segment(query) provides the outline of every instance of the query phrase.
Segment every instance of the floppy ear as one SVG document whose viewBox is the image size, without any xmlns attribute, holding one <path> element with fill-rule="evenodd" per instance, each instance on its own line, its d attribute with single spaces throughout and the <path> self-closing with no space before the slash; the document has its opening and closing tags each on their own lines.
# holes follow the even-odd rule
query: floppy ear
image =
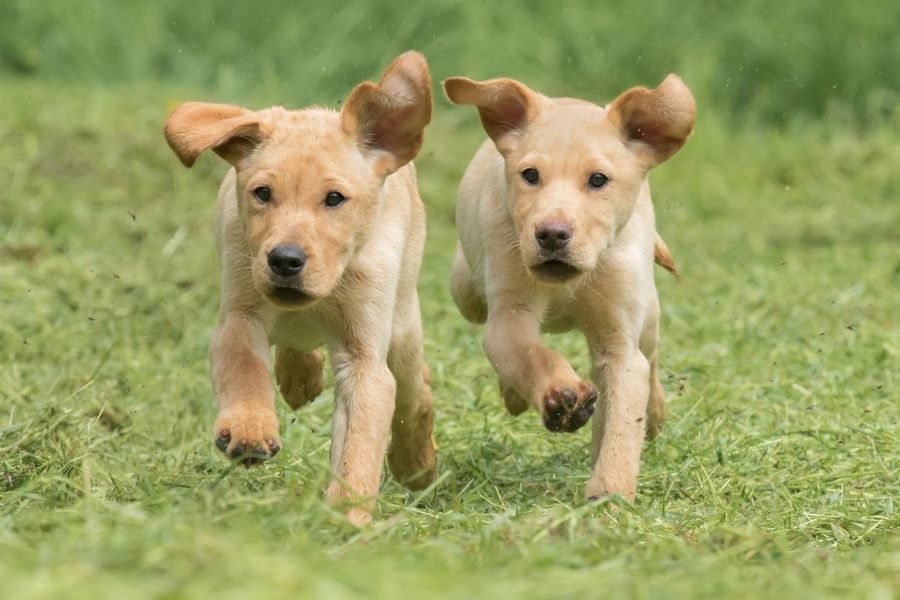
<svg viewBox="0 0 900 600">
<path fill-rule="evenodd" d="M 177 107 L 168 117 L 164 129 L 167 142 L 185 166 L 190 167 L 204 150 L 211 149 L 233 165 L 237 163 L 258 145 L 263 135 L 258 114 L 237 106 L 196 102 L 188 102 Z"/>
<path fill-rule="evenodd" d="M 678 76 L 670 73 L 659 86 L 652 90 L 644 87 L 635 87 L 623 93 L 608 107 L 608 119 L 618 127 L 625 142 L 652 167 L 665 161 L 679 150 L 692 132 L 695 119 L 695 101 L 689 89 Z"/>
<path fill-rule="evenodd" d="M 431 119 L 432 107 L 431 80 L 427 63 L 423 55 L 414 51 L 408 51 L 394 60 L 384 73 L 379 84 L 367 81 L 356 87 L 342 108 L 341 117 L 344 130 L 355 137 L 363 150 L 384 153 L 379 159 L 379 170 L 388 174 L 398 169 L 413 159 L 421 148 L 424 138 L 424 129 Z"/>
<path fill-rule="evenodd" d="M 477 81 L 464 77 L 451 77 L 443 81 L 445 91 L 450 101 L 456 104 L 475 105 L 479 111 L 484 130 L 500 149 L 504 138 L 510 134 L 521 132 L 536 115 L 538 111 L 540 95 L 518 81 L 506 78 L 483 81 Z"/>
</svg>

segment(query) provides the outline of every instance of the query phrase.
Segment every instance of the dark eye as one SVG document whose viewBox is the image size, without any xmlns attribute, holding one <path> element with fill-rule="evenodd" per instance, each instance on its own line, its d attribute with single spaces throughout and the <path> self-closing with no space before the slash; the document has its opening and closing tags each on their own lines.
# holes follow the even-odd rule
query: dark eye
<svg viewBox="0 0 900 600">
<path fill-rule="evenodd" d="M 606 186 L 609 180 L 607 176 L 599 172 L 595 172 L 590 175 L 588 183 L 590 187 L 596 189 L 600 189 Z"/>
<path fill-rule="evenodd" d="M 522 177 L 528 184 L 534 185 L 538 183 L 539 179 L 539 173 L 537 169 L 533 168 L 527 168 L 520 173 Z"/>
<path fill-rule="evenodd" d="M 254 189 L 253 192 L 254 197 L 261 203 L 268 203 L 271 199 L 271 189 L 267 186 L 259 186 Z"/>
<path fill-rule="evenodd" d="M 331 191 L 326 196 L 324 201 L 325 205 L 332 208 L 337 207 L 344 203 L 346 201 L 346 197 L 339 192 Z"/>
</svg>

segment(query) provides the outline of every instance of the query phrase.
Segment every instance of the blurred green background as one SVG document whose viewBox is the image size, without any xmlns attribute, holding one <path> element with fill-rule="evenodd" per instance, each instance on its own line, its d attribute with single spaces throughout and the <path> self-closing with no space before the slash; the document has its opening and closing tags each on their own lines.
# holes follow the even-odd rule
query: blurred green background
<svg viewBox="0 0 900 600">
<path fill-rule="evenodd" d="M 148 82 L 185 85 L 232 97 L 269 99 L 293 106 L 338 101 L 340 91 L 373 74 L 404 49 L 415 48 L 428 54 L 436 79 L 463 72 L 473 77 L 513 76 L 554 92 L 603 99 L 637 82 L 653 84 L 670 71 L 681 73 L 701 99 L 701 106 L 768 123 L 786 124 L 797 119 L 853 119 L 855 123 L 872 123 L 894 112 L 900 91 L 900 4 L 891 0 L 874 0 L 860 4 L 845 2 L 750 0 L 738 3 L 725 1 L 551 2 L 542 1 L 310 2 L 295 1 L 227 2 L 164 0 L 145 2 L 4 0 L 0 8 L 0 69 L 11 75 L 50 78 L 85 84 Z"/>
<path fill-rule="evenodd" d="M 900 108 L 900 1 L 796 2 L 289 2 L 0 0 L 0 320 L 0 598 L 373 597 L 894 598 L 900 588 L 900 473 L 898 355 L 900 351 Z M 211 153 L 187 171 L 162 140 L 162 123 L 175 102 L 201 100 L 268 106 L 337 105 L 360 79 L 375 79 L 394 56 L 411 47 L 426 53 L 435 82 L 435 114 L 417 163 L 429 234 L 419 285 L 434 392 L 440 480 L 424 494 L 410 494 L 386 476 L 373 527 L 352 530 L 320 498 L 328 473 L 331 390 L 296 414 L 277 401 L 284 451 L 255 471 L 231 467 L 212 445 L 210 431 L 215 415 L 205 350 L 218 308 L 218 274 L 212 234 L 213 197 L 227 166 Z M 568 436 L 548 435 L 533 412 L 514 419 L 506 414 L 476 328 L 459 317 L 446 287 L 457 232 L 453 220 L 456 185 L 483 136 L 474 109 L 449 105 L 437 85 L 446 75 L 513 76 L 549 95 L 574 95 L 604 103 L 632 85 L 654 85 L 672 70 L 682 75 L 698 99 L 698 127 L 682 151 L 651 174 L 659 230 L 676 257 L 683 279 L 656 275 L 663 309 L 660 366 L 670 414 L 662 436 L 644 449 L 638 499 L 633 507 L 583 503 L 583 486 L 590 473 L 588 427 Z M 546 336 L 586 376 L 587 352 L 578 335 Z"/>
</svg>

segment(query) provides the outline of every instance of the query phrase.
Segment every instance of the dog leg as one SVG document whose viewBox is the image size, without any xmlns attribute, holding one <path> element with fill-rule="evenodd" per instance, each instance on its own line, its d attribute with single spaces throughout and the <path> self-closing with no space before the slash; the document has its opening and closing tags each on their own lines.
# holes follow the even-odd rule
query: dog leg
<svg viewBox="0 0 900 600">
<path fill-rule="evenodd" d="M 647 413 L 646 436 L 647 440 L 653 440 L 661 433 L 666 416 L 664 390 L 660 381 L 657 370 L 657 360 L 655 356 L 650 362 L 650 392 Z"/>
<path fill-rule="evenodd" d="M 335 478 L 326 491 L 326 499 L 332 505 L 341 507 L 350 521 L 360 527 L 371 521 L 371 511 L 376 501 L 395 403 L 396 381 L 386 363 L 370 355 L 367 347 L 363 342 L 355 341 L 332 350 L 332 361 L 335 374 L 335 403 L 332 426 L 331 468 Z"/>
<path fill-rule="evenodd" d="M 658 299 L 655 298 L 648 311 L 639 343 L 640 350 L 647 359 L 650 365 L 649 386 L 649 396 L 646 419 L 646 440 L 654 440 L 661 432 L 666 415 L 664 399 L 664 391 L 659 379 L 657 368 L 657 351 L 659 340 L 659 322 L 660 312 Z M 663 243 L 657 234 L 657 243 Z"/>
<path fill-rule="evenodd" d="M 277 418 L 274 407 L 274 393 L 269 374 L 271 359 L 268 337 L 263 324 L 253 315 L 238 313 L 224 314 L 212 338 L 209 351 L 213 389 L 219 406 L 219 414 L 214 427 L 215 445 L 229 457 L 241 459 L 248 464 L 254 464 L 275 455 L 281 448 Z"/>
<path fill-rule="evenodd" d="M 589 499 L 595 499 L 618 493 L 630 502 L 635 498 L 642 446 L 644 442 L 648 399 L 650 394 L 650 364 L 637 347 L 619 354 L 604 354 L 593 351 L 594 371 L 603 394 L 594 421 L 593 429 L 592 452 L 594 463 L 592 474 L 587 486 L 586 494 Z"/>
<path fill-rule="evenodd" d="M 461 247 L 457 245 L 451 276 L 450 284 L 451 294 L 455 303 L 463 316 L 470 322 L 479 324 L 485 322 L 487 318 L 487 305 L 484 297 L 476 290 L 471 272 Z M 508 411 L 512 416 L 517 416 L 528 409 L 528 400 L 518 393 L 512 386 L 506 385 L 501 380 L 500 385 L 501 396 Z"/>
<path fill-rule="evenodd" d="M 309 352 L 303 352 L 287 346 L 281 345 L 276 347 L 275 374 L 279 389 L 285 401 L 292 409 L 297 410 L 320 395 L 324 386 L 323 368 L 324 364 L 324 354 L 321 349 L 316 349 Z"/>
<path fill-rule="evenodd" d="M 484 296 L 476 290 L 471 271 L 460 246 L 458 244 L 451 272 L 450 285 L 451 294 L 457 307 L 465 318 L 472 323 L 481 324 L 487 320 L 487 306 Z"/>
<path fill-rule="evenodd" d="M 555 432 L 577 430 L 590 419 L 597 396 L 597 391 L 593 384 L 581 380 L 566 360 L 557 353 L 542 346 L 540 339 L 540 325 L 531 310 L 497 310 L 489 316 L 484 341 L 485 350 L 501 381 L 501 389 L 508 388 L 521 397 L 527 399 L 541 415 L 546 428 Z M 504 391 L 504 399 L 511 395 Z"/>
<path fill-rule="evenodd" d="M 402 321 L 403 329 L 394 331 L 388 362 L 397 384 L 396 405 L 392 425 L 392 438 L 388 453 L 388 461 L 391 472 L 397 480 L 414 490 L 424 489 L 434 481 L 436 473 L 436 458 L 432 435 L 433 419 L 433 409 L 430 384 L 430 371 L 423 359 L 421 326 L 418 301 L 415 297 L 414 305 L 407 313 L 408 317 Z"/>
</svg>

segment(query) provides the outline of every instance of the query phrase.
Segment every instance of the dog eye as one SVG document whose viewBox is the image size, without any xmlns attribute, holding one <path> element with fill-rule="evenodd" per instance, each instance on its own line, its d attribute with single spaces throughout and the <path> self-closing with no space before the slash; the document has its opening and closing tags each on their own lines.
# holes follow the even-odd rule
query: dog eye
<svg viewBox="0 0 900 600">
<path fill-rule="evenodd" d="M 527 168 L 520 173 L 522 177 L 528 184 L 534 185 L 538 183 L 539 179 L 539 173 L 537 169 L 533 168 Z"/>
<path fill-rule="evenodd" d="M 325 205 L 332 208 L 337 207 L 344 203 L 346 201 L 346 197 L 339 192 L 331 191 L 326 196 L 324 201 Z"/>
<path fill-rule="evenodd" d="M 253 192 L 254 197 L 261 203 L 268 203 L 271 199 L 271 189 L 267 186 L 259 186 L 254 189 Z"/>
<path fill-rule="evenodd" d="M 589 186 L 594 189 L 600 189 L 606 186 L 609 180 L 607 176 L 599 172 L 595 172 L 590 175 L 588 183 Z"/>
</svg>

